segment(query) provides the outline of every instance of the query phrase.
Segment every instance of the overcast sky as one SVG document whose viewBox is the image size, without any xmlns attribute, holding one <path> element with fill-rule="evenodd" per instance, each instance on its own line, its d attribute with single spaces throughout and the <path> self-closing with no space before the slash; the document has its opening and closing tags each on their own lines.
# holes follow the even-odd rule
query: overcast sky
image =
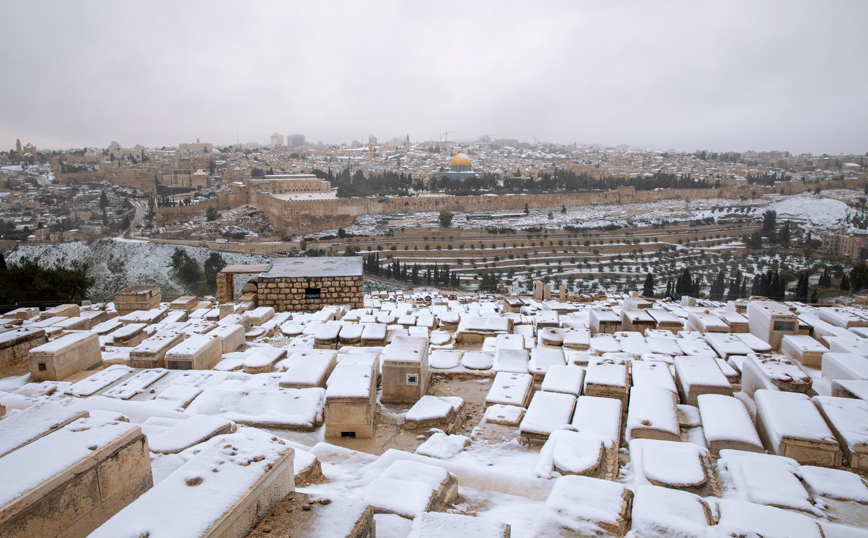
<svg viewBox="0 0 868 538">
<path fill-rule="evenodd" d="M 435 140 L 446 130 L 451 140 L 473 140 L 482 135 L 563 143 L 581 142 L 683 150 L 787 150 L 797 153 L 865 153 L 868 149 L 868 1 L 756 1 L 612 2 L 396 1 L 392 2 L 44 1 L 5 2 L 0 40 L 0 149 L 9 150 L 19 138 L 42 149 L 108 145 L 113 139 L 124 145 L 167 146 L 199 139 L 221 145 L 242 142 L 268 143 L 270 133 L 303 133 L 308 140 L 335 143 L 409 135 L 412 141 Z"/>
</svg>

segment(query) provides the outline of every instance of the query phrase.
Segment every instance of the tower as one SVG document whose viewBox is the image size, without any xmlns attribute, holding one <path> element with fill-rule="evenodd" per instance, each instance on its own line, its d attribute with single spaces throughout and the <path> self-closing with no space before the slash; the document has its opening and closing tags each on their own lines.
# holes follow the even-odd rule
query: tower
<svg viewBox="0 0 868 538">
<path fill-rule="evenodd" d="M 19 138 L 16 142 L 16 155 L 18 155 L 20 157 L 22 153 L 22 146 Z"/>
</svg>

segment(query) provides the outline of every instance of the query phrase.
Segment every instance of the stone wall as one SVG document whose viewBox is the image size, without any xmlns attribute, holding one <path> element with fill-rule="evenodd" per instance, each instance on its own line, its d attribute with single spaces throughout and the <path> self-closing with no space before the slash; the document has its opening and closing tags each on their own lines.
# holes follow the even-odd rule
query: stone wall
<svg viewBox="0 0 868 538">
<path fill-rule="evenodd" d="M 363 308 L 363 284 L 361 276 L 347 277 L 336 277 L 305 277 L 259 278 L 257 293 L 259 306 L 273 307 L 276 312 L 293 311 L 312 312 L 320 310 L 324 305 L 348 305 L 354 308 Z M 306 291 L 318 288 L 319 294 L 311 294 Z"/>
<path fill-rule="evenodd" d="M 203 215 L 207 211 L 209 207 L 214 207 L 219 210 L 227 210 L 247 204 L 247 198 L 246 194 L 238 193 L 220 193 L 217 197 L 204 202 L 187 206 L 167 207 L 160 207 L 155 209 L 156 215 L 157 225 L 165 225 L 165 224 L 188 220 L 194 216 Z"/>
</svg>

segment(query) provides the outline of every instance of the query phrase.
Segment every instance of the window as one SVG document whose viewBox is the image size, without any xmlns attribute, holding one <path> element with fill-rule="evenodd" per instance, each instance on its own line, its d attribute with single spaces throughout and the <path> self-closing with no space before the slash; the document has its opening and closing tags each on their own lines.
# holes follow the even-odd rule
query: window
<svg viewBox="0 0 868 538">
<path fill-rule="evenodd" d="M 406 385 L 411 385 L 415 386 L 419 384 L 419 374 L 413 373 L 415 374 L 406 374 Z"/>
<path fill-rule="evenodd" d="M 310 287 L 305 289 L 305 299 L 319 299 L 321 295 L 321 288 L 316 288 Z"/>
<path fill-rule="evenodd" d="M 788 321 L 774 321 L 773 328 L 774 331 L 794 332 L 795 327 L 794 322 Z"/>
</svg>

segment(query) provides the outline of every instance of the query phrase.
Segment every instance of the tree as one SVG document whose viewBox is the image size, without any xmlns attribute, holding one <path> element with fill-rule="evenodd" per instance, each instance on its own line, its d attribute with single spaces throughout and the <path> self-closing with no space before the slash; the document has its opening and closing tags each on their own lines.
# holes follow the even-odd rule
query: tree
<svg viewBox="0 0 868 538">
<path fill-rule="evenodd" d="M 206 211 L 206 220 L 210 222 L 213 221 L 217 220 L 220 216 L 220 215 L 216 208 L 213 205 L 208 207 Z"/>
<path fill-rule="evenodd" d="M 109 204 L 109 202 L 106 194 L 104 190 L 101 192 L 99 204 L 100 209 L 105 209 Z"/>
<path fill-rule="evenodd" d="M 807 303 L 808 299 L 809 285 L 809 276 L 807 272 L 804 272 L 800 274 L 798 279 L 794 298 L 795 300 Z"/>
<path fill-rule="evenodd" d="M 213 284 L 216 286 L 216 276 L 227 264 L 221 254 L 217 252 L 212 252 L 204 263 L 204 274 L 206 282 L 209 286 Z"/>
<path fill-rule="evenodd" d="M 0 251 L 0 271 L 6 271 L 7 269 L 7 265 L 4 254 Z"/>
<path fill-rule="evenodd" d="M 843 291 L 849 291 L 850 287 L 850 284 L 848 276 L 845 272 L 840 283 L 840 289 Z"/>
<path fill-rule="evenodd" d="M 450 227 L 454 214 L 450 212 L 445 210 L 441 210 L 439 214 L 439 220 L 442 227 Z"/>
<path fill-rule="evenodd" d="M 524 212 L 527 216 L 529 213 L 529 207 L 527 203 L 526 203 L 524 207 Z"/>
<path fill-rule="evenodd" d="M 121 223 L 121 229 L 124 230 L 128 229 L 131 225 L 131 223 L 130 219 L 128 215 L 125 215 Z"/>
<path fill-rule="evenodd" d="M 791 238 L 790 222 L 786 221 L 778 237 L 778 243 L 785 247 L 789 246 Z"/>
<path fill-rule="evenodd" d="M 678 278 L 675 284 L 674 292 L 678 296 L 690 295 L 694 293 L 693 286 L 693 280 L 690 272 L 688 268 L 685 268 L 682 274 Z"/>
<path fill-rule="evenodd" d="M 566 214 L 567 210 L 566 205 L 565 207 L 565 203 L 563 206 L 562 204 L 561 212 L 562 214 Z"/>
<path fill-rule="evenodd" d="M 338 237 L 343 238 L 347 237 L 348 234 L 344 228 L 339 228 L 337 233 Z"/>
<path fill-rule="evenodd" d="M 772 210 L 768 210 L 763 214 L 762 235 L 768 238 L 772 242 L 774 242 L 775 236 L 776 211 Z"/>
<path fill-rule="evenodd" d="M 645 297 L 654 297 L 654 279 L 653 275 L 650 271 L 646 277 L 643 287 L 643 291 L 642 296 Z"/>
<path fill-rule="evenodd" d="M 214 175 L 216 171 L 216 164 L 214 160 L 212 159 L 209 163 L 209 173 L 210 175 Z"/>
<path fill-rule="evenodd" d="M 864 262 L 860 262 L 853 267 L 849 275 L 849 284 L 852 292 L 859 291 L 868 287 L 868 265 Z"/>
<path fill-rule="evenodd" d="M 107 209 L 103 208 L 102 213 L 102 219 L 103 225 L 107 226 L 108 224 L 108 219 L 107 215 L 106 210 Z"/>
<path fill-rule="evenodd" d="M 723 300 L 724 296 L 725 286 L 725 274 L 723 270 L 718 272 L 718 273 L 710 288 L 709 293 L 709 298 L 715 301 L 719 301 Z"/>
</svg>

